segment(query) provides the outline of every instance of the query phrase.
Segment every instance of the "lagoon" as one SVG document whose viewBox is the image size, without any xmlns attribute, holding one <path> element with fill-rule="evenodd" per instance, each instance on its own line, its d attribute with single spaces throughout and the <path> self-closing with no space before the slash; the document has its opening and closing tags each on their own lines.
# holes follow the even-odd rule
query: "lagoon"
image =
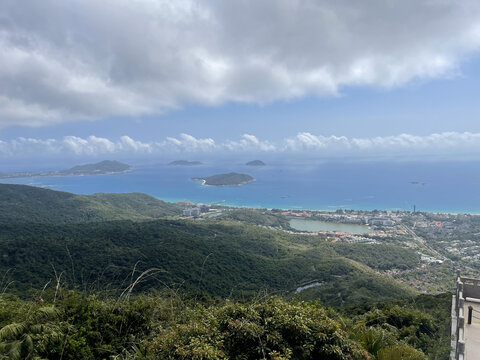
<svg viewBox="0 0 480 360">
<path fill-rule="evenodd" d="M 355 224 L 336 223 L 317 220 L 291 219 L 289 223 L 291 227 L 299 231 L 312 232 L 330 231 L 335 232 L 342 232 L 354 234 L 366 234 L 371 232 L 371 230 L 368 226 Z"/>
</svg>

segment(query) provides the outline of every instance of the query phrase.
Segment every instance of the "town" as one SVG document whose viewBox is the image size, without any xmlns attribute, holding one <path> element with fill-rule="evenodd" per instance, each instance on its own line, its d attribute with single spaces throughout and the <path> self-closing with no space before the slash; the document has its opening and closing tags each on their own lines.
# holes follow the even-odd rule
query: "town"
<svg viewBox="0 0 480 360">
<path fill-rule="evenodd" d="M 208 205 L 184 202 L 183 218 L 189 218 L 199 221 L 216 218 L 220 220 L 229 219 L 253 223 L 261 227 L 284 232 L 318 238 L 319 241 L 370 244 L 391 244 L 414 251 L 418 254 L 419 265 L 413 269 L 393 269 L 385 271 L 383 273 L 423 292 L 441 292 L 451 288 L 453 269 L 459 269 L 468 276 L 480 277 L 480 215 L 468 214 L 453 214 L 401 211 L 389 211 L 339 210 L 331 211 L 236 208 L 215 204 Z M 298 222 L 314 228 L 317 224 L 319 229 L 311 230 L 299 229 L 294 226 Z M 343 229 L 348 226 L 361 227 L 361 234 Z M 339 229 L 321 229 L 325 226 Z"/>
</svg>

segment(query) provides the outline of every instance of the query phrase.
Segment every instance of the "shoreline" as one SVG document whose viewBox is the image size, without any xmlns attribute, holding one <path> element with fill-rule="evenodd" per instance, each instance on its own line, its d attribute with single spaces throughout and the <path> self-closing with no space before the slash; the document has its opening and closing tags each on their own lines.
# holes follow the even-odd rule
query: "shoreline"
<svg viewBox="0 0 480 360">
<path fill-rule="evenodd" d="M 127 173 L 134 171 L 131 169 L 127 169 L 127 170 L 112 172 L 93 173 L 77 174 L 54 174 L 56 173 L 45 174 L 39 173 L 30 175 L 20 176 L 22 175 L 16 176 L 4 176 L 0 175 L 0 180 L 17 179 L 43 178 L 51 178 L 74 177 L 94 176 L 107 175 L 115 175 Z"/>
<path fill-rule="evenodd" d="M 371 212 L 375 210 L 386 212 L 394 212 L 398 211 L 401 213 L 412 212 L 409 210 L 404 210 L 396 208 L 385 208 L 380 206 L 376 206 L 375 209 L 370 209 L 336 208 L 328 208 L 317 207 L 285 206 L 285 204 L 276 206 L 271 204 L 260 205 L 256 204 L 241 205 L 229 202 L 228 200 L 222 200 L 223 202 L 221 206 L 233 208 L 257 209 L 289 211 L 316 211 L 320 212 L 333 213 L 338 210 L 350 211 Z M 167 196 L 161 196 L 144 191 L 132 191 L 145 194 L 166 202 L 175 203 L 183 201 L 189 201 L 193 203 L 203 203 L 214 204 L 219 201 L 201 200 L 202 199 L 191 200 L 184 198 L 171 198 Z M 427 210 L 417 212 L 422 213 L 449 215 L 460 215 L 464 214 L 478 216 L 480 215 L 480 211 L 442 211 L 425 209 Z M 50 187 L 53 185 L 43 184 L 33 184 L 9 183 L 8 180 L 13 179 L 33 179 L 34 177 L 24 177 L 22 178 L 0 178 L 0 184 L 6 184 L 34 186 L 39 188 Z M 58 189 L 54 191 L 62 191 L 80 195 L 90 195 L 101 192 L 102 193 L 120 193 L 118 192 L 98 191 L 86 193 L 84 192 L 75 192 L 62 189 Z M 214 186 L 205 184 L 201 186 L 212 187 L 231 187 L 229 186 Z M 71 176 L 56 176 L 51 178 L 72 177 L 82 177 L 80 176 Z M 132 170 L 127 170 L 121 173 L 129 173 Z M 98 174 L 94 176 L 103 175 L 112 175 L 110 174 Z M 45 177 L 35 177 L 37 178 L 47 178 L 46 175 Z M 60 185 L 56 184 L 53 186 L 57 187 Z M 206 182 L 202 179 L 197 179 L 201 181 Z"/>
<path fill-rule="evenodd" d="M 110 175 L 125 175 L 135 173 L 135 169 L 129 169 L 121 172 L 97 174 L 69 175 L 44 176 L 4 177 L 0 178 L 0 183 L 20 184 L 41 187 L 55 187 L 56 190 L 85 195 L 101 192 L 106 193 L 138 192 L 147 194 L 161 200 L 174 203 L 180 201 L 188 200 L 194 203 L 214 203 L 217 201 L 214 190 L 206 191 L 193 191 L 183 193 L 173 192 L 171 197 L 169 192 L 157 191 L 157 188 L 142 188 L 142 186 L 136 186 L 128 188 L 127 191 L 117 189 L 113 190 L 104 187 L 86 188 L 71 187 L 67 185 L 74 180 L 73 179 L 92 176 L 93 177 L 100 177 Z M 219 189 L 218 197 L 225 201 L 222 205 L 227 207 L 238 208 L 265 209 L 276 209 L 284 211 L 319 211 L 329 213 L 333 213 L 338 210 L 347 210 L 371 212 L 376 209 L 382 211 L 393 212 L 397 211 L 402 212 L 412 212 L 408 207 L 403 209 L 395 206 L 369 204 L 362 208 L 361 205 L 353 207 L 324 204 L 316 204 L 311 202 L 307 202 L 307 206 L 299 206 L 302 202 L 301 198 L 297 200 L 293 197 L 289 197 L 288 200 L 274 199 L 263 201 L 261 196 L 254 198 L 247 197 L 243 198 L 237 198 L 229 196 Z M 453 215 L 469 214 L 470 215 L 480 215 L 480 209 L 475 209 L 476 206 L 471 206 L 472 209 L 463 209 L 456 207 L 444 209 L 438 206 L 430 208 L 426 205 L 417 211 L 423 213 Z M 237 184 L 233 185 L 220 186 L 207 184 L 204 179 L 198 178 L 201 182 L 201 186 L 212 187 L 217 187 L 225 189 L 246 189 Z M 72 178 L 72 181 L 54 180 L 53 179 Z M 51 184 L 47 179 L 52 178 Z M 40 184 L 33 184 L 38 181 Z"/>
<path fill-rule="evenodd" d="M 330 208 L 297 207 L 274 206 L 268 205 L 265 206 L 256 204 L 242 205 L 229 203 L 228 200 L 221 200 L 222 204 L 218 205 L 218 201 L 211 202 L 202 200 L 195 201 L 184 198 L 176 198 L 162 197 L 155 195 L 147 194 L 165 202 L 174 203 L 187 201 L 194 204 L 199 203 L 208 204 L 221 206 L 226 208 L 245 209 L 252 209 L 259 210 L 263 209 L 269 211 L 273 210 L 288 211 L 313 211 L 330 213 L 334 213 L 338 210 L 364 212 L 372 212 L 375 210 L 382 212 L 394 212 L 398 211 L 401 213 L 413 212 L 412 211 L 395 208 L 387 208 L 377 207 L 374 209 L 363 209 L 341 208 L 334 209 Z M 417 211 L 417 213 L 439 214 L 444 215 L 469 215 L 480 216 L 480 211 L 476 212 L 451 212 L 431 210 L 426 210 L 424 211 Z M 210 185 L 204 185 L 208 187 Z"/>
<path fill-rule="evenodd" d="M 292 207 L 290 208 L 286 207 L 264 206 L 256 204 L 254 205 L 245 205 L 229 204 L 227 200 L 223 200 L 222 205 L 218 205 L 218 202 L 209 203 L 206 201 L 193 201 L 186 199 L 174 199 L 147 194 L 163 201 L 173 203 L 188 201 L 194 204 L 198 203 L 213 204 L 227 208 L 244 209 L 266 210 L 270 211 L 274 210 L 287 211 L 296 211 L 300 212 L 305 211 L 332 213 L 334 213 L 338 210 L 362 212 L 366 212 L 370 213 L 376 210 L 382 212 L 389 212 L 393 213 L 397 211 L 400 213 L 411 213 L 413 211 L 396 209 L 390 209 L 378 207 L 374 209 L 362 209 L 340 208 L 336 209 L 326 208 Z M 424 211 L 417 211 L 417 213 L 422 213 L 446 215 L 467 215 L 480 216 L 480 212 L 450 212 L 426 210 Z M 204 185 L 214 187 L 216 186 Z"/>
</svg>

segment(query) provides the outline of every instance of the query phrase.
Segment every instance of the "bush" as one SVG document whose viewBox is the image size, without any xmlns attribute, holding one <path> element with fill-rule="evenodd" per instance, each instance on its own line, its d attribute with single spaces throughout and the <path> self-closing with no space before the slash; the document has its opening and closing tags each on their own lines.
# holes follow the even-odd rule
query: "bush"
<svg viewBox="0 0 480 360">
<path fill-rule="evenodd" d="M 246 305 L 229 303 L 223 306 L 195 310 L 189 322 L 177 325 L 161 333 L 152 343 L 150 350 L 155 359 L 240 359 L 244 360 L 263 359 L 336 359 L 341 360 L 370 359 L 368 352 L 361 349 L 359 345 L 350 340 L 337 322 L 329 318 L 323 309 L 313 304 L 305 303 L 294 304 L 285 302 L 277 298 L 272 298 L 264 302 Z"/>
</svg>

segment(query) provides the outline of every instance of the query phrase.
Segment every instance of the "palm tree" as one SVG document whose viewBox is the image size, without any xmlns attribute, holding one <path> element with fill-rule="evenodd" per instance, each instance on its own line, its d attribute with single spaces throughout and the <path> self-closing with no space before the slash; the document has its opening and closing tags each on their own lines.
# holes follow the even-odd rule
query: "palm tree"
<svg viewBox="0 0 480 360">
<path fill-rule="evenodd" d="M 24 360 L 37 360 L 42 358 L 39 356 L 51 342 L 61 341 L 62 336 L 57 321 L 59 313 L 58 309 L 53 306 L 46 306 L 48 307 L 34 308 L 27 312 L 23 321 L 11 323 L 0 329 L 0 359 Z"/>
</svg>

